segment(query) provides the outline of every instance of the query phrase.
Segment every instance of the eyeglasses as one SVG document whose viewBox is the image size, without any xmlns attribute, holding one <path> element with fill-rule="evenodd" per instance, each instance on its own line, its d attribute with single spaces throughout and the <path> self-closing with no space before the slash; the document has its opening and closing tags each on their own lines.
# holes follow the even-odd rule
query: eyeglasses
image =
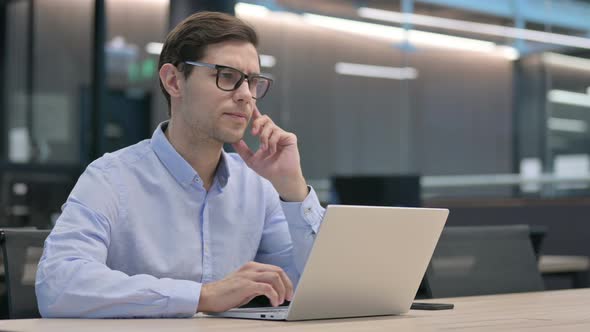
<svg viewBox="0 0 590 332">
<path fill-rule="evenodd" d="M 216 83 L 218 88 L 224 91 L 233 91 L 239 88 L 246 79 L 248 82 L 249 89 L 254 99 L 262 99 L 268 91 L 273 81 L 271 78 L 256 74 L 252 74 L 248 75 L 237 69 L 226 66 L 192 61 L 185 61 L 184 63 L 195 66 L 211 68 L 217 70 Z"/>
</svg>

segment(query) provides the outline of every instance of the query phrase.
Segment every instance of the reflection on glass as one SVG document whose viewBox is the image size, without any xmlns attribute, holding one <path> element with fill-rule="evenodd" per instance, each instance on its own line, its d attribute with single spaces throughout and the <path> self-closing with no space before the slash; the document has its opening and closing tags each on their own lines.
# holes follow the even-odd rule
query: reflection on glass
<svg viewBox="0 0 590 332">
<path fill-rule="evenodd" d="M 167 117 L 166 104 L 161 102 L 162 97 L 159 89 L 157 63 L 163 40 L 168 30 L 168 0 L 106 0 L 107 21 L 107 41 L 105 47 L 107 70 L 106 100 L 102 116 L 103 122 L 99 140 L 100 154 L 116 150 L 135 143 L 149 137 L 155 124 Z"/>
</svg>

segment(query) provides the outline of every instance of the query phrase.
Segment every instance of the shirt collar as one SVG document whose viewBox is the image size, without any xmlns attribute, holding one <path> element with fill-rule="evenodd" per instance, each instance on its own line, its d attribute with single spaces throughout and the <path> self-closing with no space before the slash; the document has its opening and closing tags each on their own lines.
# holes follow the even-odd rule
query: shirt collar
<svg viewBox="0 0 590 332">
<path fill-rule="evenodd" d="M 164 132 L 168 125 L 168 121 L 165 121 L 158 125 L 152 136 L 150 144 L 157 156 L 171 174 L 175 178 L 177 182 L 183 186 L 187 186 L 193 183 L 202 182 L 198 174 L 192 167 L 175 149 L 168 140 Z M 220 163 L 215 175 L 222 188 L 226 186 L 229 176 L 229 168 L 227 164 L 228 157 L 222 149 Z"/>
<path fill-rule="evenodd" d="M 228 181 L 230 175 L 228 161 L 229 157 L 228 159 L 227 153 L 223 150 L 222 151 L 220 161 L 216 174 L 217 180 L 218 178 L 219 183 L 222 188 L 225 187 Z"/>
</svg>

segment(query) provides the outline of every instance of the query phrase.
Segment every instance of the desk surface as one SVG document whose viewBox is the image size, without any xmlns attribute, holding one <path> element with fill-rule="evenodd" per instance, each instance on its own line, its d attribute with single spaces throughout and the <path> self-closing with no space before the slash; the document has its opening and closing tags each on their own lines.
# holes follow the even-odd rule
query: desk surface
<svg viewBox="0 0 590 332">
<path fill-rule="evenodd" d="M 92 332 L 115 331 L 189 331 L 193 332 L 212 331 L 220 332 L 229 331 L 254 331 L 269 330 L 276 331 L 374 331 L 442 331 L 453 330 L 485 332 L 490 331 L 518 331 L 522 330 L 539 332 L 550 331 L 590 331 L 590 289 L 585 289 L 471 297 L 437 300 L 439 302 L 450 302 L 455 304 L 455 310 L 433 311 L 411 311 L 407 314 L 399 316 L 373 317 L 350 319 L 340 319 L 294 322 L 278 322 L 199 317 L 191 319 L 135 319 L 105 320 L 47 319 L 0 321 L 0 330 L 20 332 L 39 331 L 49 332 L 76 331 Z"/>
</svg>

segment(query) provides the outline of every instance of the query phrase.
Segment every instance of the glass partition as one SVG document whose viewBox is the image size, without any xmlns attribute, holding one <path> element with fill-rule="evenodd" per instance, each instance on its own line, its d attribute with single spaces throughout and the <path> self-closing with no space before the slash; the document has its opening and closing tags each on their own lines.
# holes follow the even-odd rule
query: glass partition
<svg viewBox="0 0 590 332">
<path fill-rule="evenodd" d="M 277 78 L 274 89 L 260 108 L 299 137 L 304 171 L 325 194 L 324 199 L 329 200 L 330 178 L 341 175 L 420 174 L 424 197 L 538 197 L 585 194 L 590 168 L 586 112 L 589 80 L 585 55 L 590 47 L 590 39 L 585 37 L 590 29 L 582 14 L 590 12 L 590 4 L 579 1 L 499 1 L 485 6 L 458 1 L 318 1 L 307 3 L 285 0 L 270 3 L 263 1 L 237 2 L 236 13 L 254 26 L 261 34 L 261 53 L 272 57 L 274 66 L 265 68 Z"/>
<path fill-rule="evenodd" d="M 24 1 L 15 0 L 6 2 L 6 57 L 4 65 L 4 81 L 11 83 L 6 85 L 4 113 L 8 124 L 6 135 L 7 141 L 7 161 L 13 163 L 58 164 L 77 164 L 80 159 L 81 147 L 79 143 L 81 90 L 91 84 L 91 69 L 92 1 L 43 0 L 33 1 Z"/>
</svg>

